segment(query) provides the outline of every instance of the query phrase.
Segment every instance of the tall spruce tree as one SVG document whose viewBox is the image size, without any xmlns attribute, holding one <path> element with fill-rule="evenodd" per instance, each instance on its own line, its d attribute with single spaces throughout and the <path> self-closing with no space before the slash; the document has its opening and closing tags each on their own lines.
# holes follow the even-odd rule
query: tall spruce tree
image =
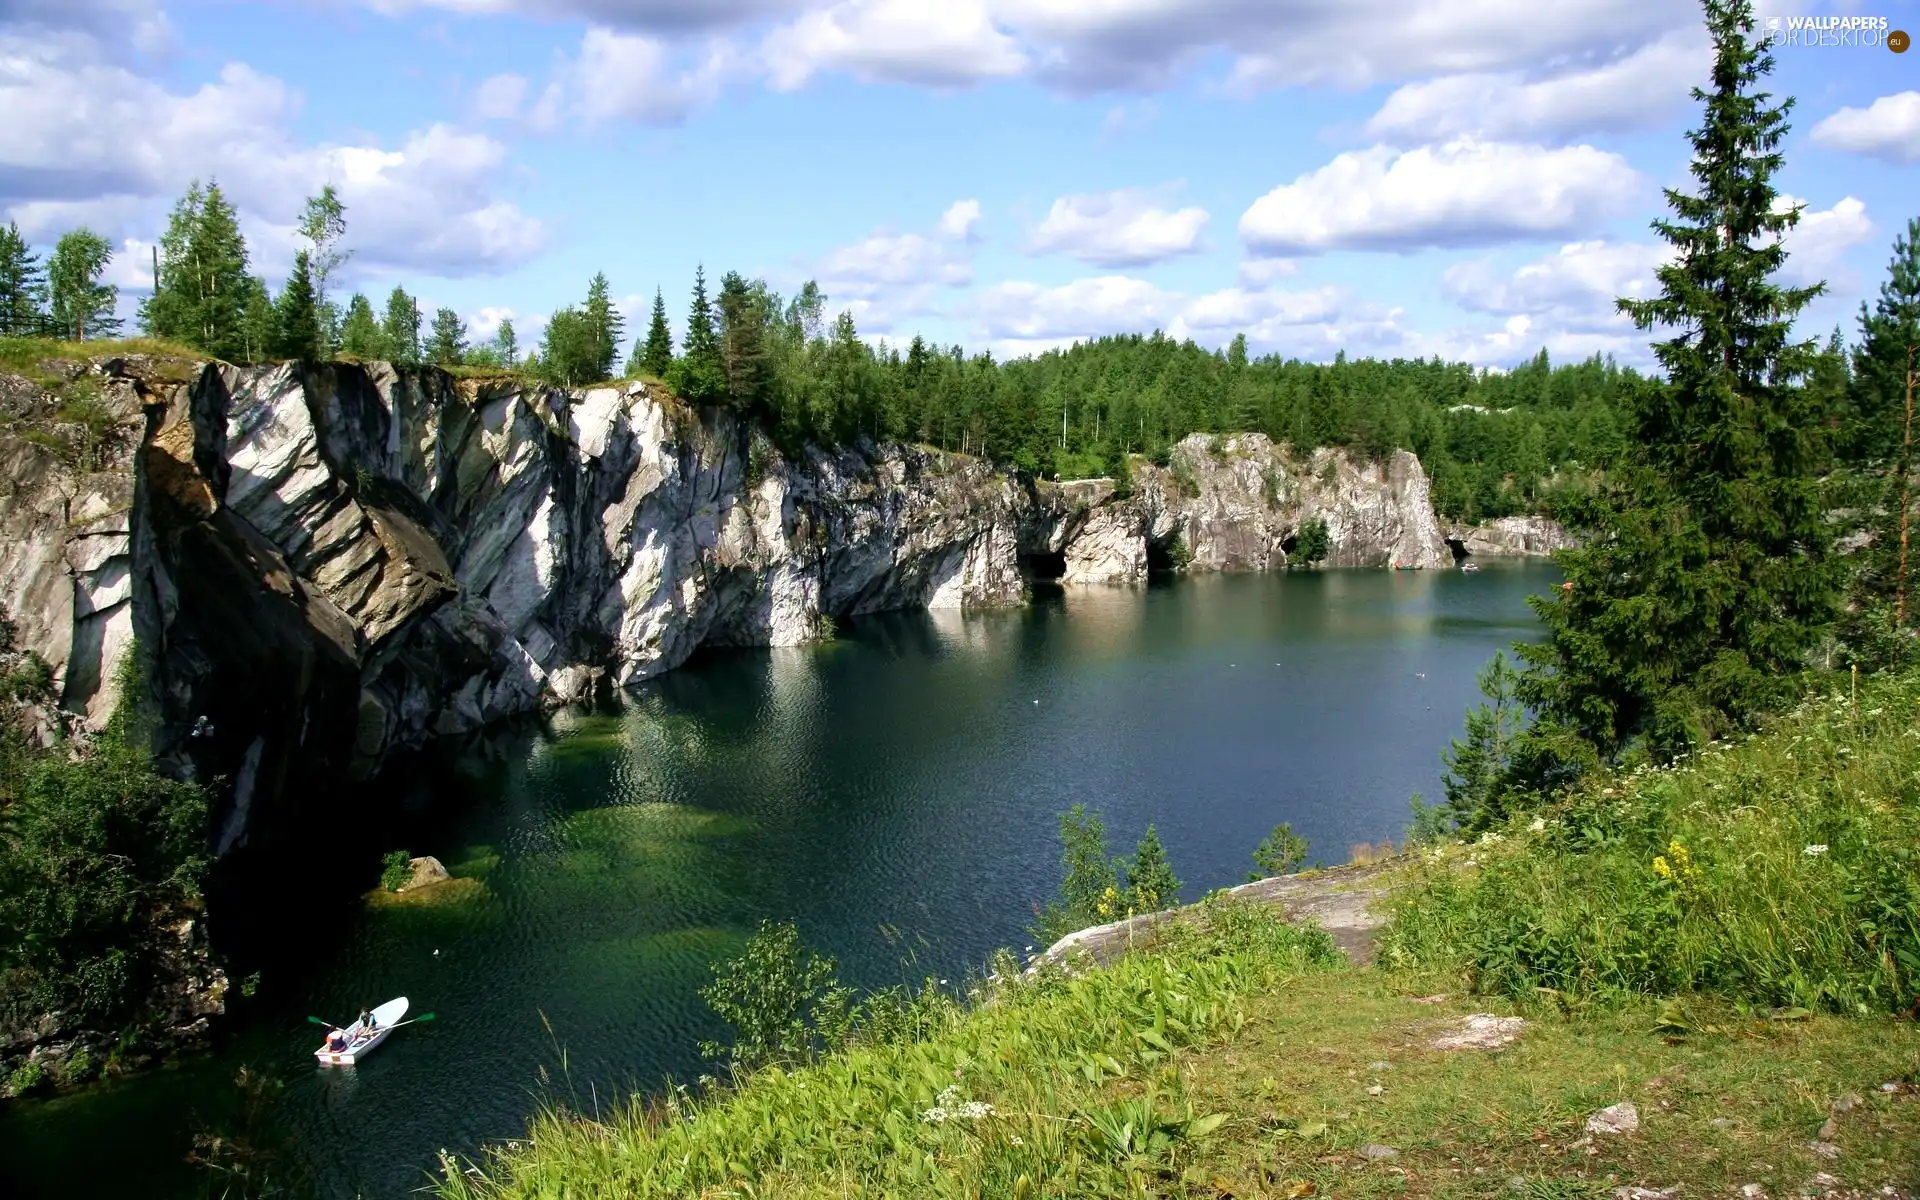
<svg viewBox="0 0 1920 1200">
<path fill-rule="evenodd" d="M 280 337 L 280 321 L 275 303 L 264 279 L 258 276 L 247 276 L 245 282 L 245 294 L 241 332 L 242 356 L 235 361 L 258 362 L 272 355 Z"/>
<path fill-rule="evenodd" d="M 47 271 L 51 326 L 56 336 L 80 340 L 117 333 L 120 322 L 113 314 L 117 301 L 117 287 L 101 282 L 101 276 L 113 257 L 110 244 L 104 237 L 83 226 L 62 236 L 49 260 Z"/>
<path fill-rule="evenodd" d="M 248 253 L 235 212 L 215 181 L 203 190 L 196 180 L 176 206 L 160 242 L 160 269 L 154 293 L 142 307 L 142 322 L 152 335 L 179 341 L 224 359 L 237 360 L 248 356 L 246 318 L 249 295 Z"/>
<path fill-rule="evenodd" d="M 296 253 L 292 271 L 275 303 L 275 339 L 272 352 L 279 359 L 312 360 L 321 358 L 321 334 L 318 298 L 312 274 L 311 257 L 308 251 L 303 250 Z"/>
<path fill-rule="evenodd" d="M 619 355 L 621 340 L 624 335 L 624 317 L 611 300 L 609 283 L 604 273 L 596 273 L 589 286 L 584 312 L 592 338 L 592 355 L 585 382 L 595 382 L 612 378 Z"/>
<path fill-rule="evenodd" d="M 431 362 L 441 366 L 455 366 L 464 362 L 467 349 L 467 335 L 466 326 L 454 309 L 442 307 L 436 310 L 431 328 L 427 356 Z"/>
<path fill-rule="evenodd" d="M 417 302 L 397 284 L 388 298 L 382 323 L 382 338 L 391 361 L 398 365 L 418 365 L 421 359 L 421 313 Z"/>
<path fill-rule="evenodd" d="M 721 323 L 721 352 L 729 399 L 745 412 L 761 412 L 766 383 L 767 357 L 765 343 L 765 317 L 747 281 L 737 272 L 729 271 L 723 278 L 718 300 Z"/>
<path fill-rule="evenodd" d="M 348 302 L 342 324 L 340 351 L 347 356 L 365 362 L 382 360 L 390 357 L 381 325 L 365 295 L 356 292 Z"/>
<path fill-rule="evenodd" d="M 727 397 L 727 381 L 715 316 L 706 288 L 703 265 L 696 269 L 696 277 L 681 357 L 672 363 L 667 382 L 679 397 L 690 404 L 715 404 Z"/>
<path fill-rule="evenodd" d="M 10 222 L 0 230 L 0 336 L 28 337 L 42 335 L 48 320 L 46 312 L 46 281 L 38 259 L 20 233 L 16 223 Z"/>
<path fill-rule="evenodd" d="M 1853 361 L 1850 441 L 1865 477 L 1866 510 L 1875 514 L 1871 542 L 1863 552 L 1844 633 L 1850 658 L 1868 668 L 1903 664 L 1920 655 L 1912 637 L 1916 605 L 1912 587 L 1915 411 L 1920 389 L 1920 218 L 1913 218 L 1894 243 L 1888 274 L 1870 311 L 1863 303 L 1860 314 L 1860 338 Z"/>
<path fill-rule="evenodd" d="M 636 348 L 635 357 L 641 369 L 656 378 L 664 380 L 673 362 L 673 343 L 661 290 L 657 287 L 648 330 L 644 343 Z"/>
<path fill-rule="evenodd" d="M 1544 642 L 1517 648 L 1527 667 L 1518 691 L 1539 716 L 1535 746 L 1556 746 L 1535 769 L 1536 776 L 1595 752 L 1610 759 L 1636 741 L 1660 757 L 1736 727 L 1777 697 L 1834 611 L 1838 580 L 1823 519 L 1820 490 L 1825 417 L 1804 381 L 1815 355 L 1815 343 L 1792 340 L 1791 322 L 1822 287 L 1783 288 L 1774 279 L 1786 257 L 1779 240 L 1798 220 L 1798 209 L 1780 210 L 1773 181 L 1791 100 L 1776 103 L 1756 86 L 1774 65 L 1763 41 L 1751 40 L 1752 14 L 1747 0 L 1705 0 L 1706 23 L 1715 48 L 1710 89 L 1692 92 L 1705 111 L 1691 138 L 1697 192 L 1666 191 L 1674 217 L 1653 223 L 1678 256 L 1657 270 L 1658 296 L 1618 303 L 1640 328 L 1673 333 L 1652 348 L 1668 375 L 1633 392 L 1631 448 L 1607 489 L 1569 514 L 1586 535 L 1583 547 L 1558 556 L 1567 576 L 1562 590 L 1532 602 L 1549 630 Z"/>
</svg>

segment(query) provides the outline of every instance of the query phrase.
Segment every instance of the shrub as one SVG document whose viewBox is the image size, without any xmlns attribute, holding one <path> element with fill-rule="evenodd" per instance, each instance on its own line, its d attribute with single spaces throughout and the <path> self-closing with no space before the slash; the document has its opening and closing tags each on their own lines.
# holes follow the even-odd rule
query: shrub
<svg viewBox="0 0 1920 1200">
<path fill-rule="evenodd" d="M 382 859 L 381 887 L 388 892 L 398 892 L 412 877 L 410 853 L 405 850 L 393 850 Z"/>
<path fill-rule="evenodd" d="M 1287 554 L 1288 565 L 1299 566 L 1310 565 L 1326 559 L 1331 549 L 1329 526 L 1323 518 L 1315 517 L 1304 521 L 1296 532 L 1294 549 Z"/>
<path fill-rule="evenodd" d="M 1170 473 L 1179 493 L 1190 498 L 1197 498 L 1202 490 L 1194 467 L 1190 460 L 1183 456 L 1174 456 L 1171 460 Z"/>
<path fill-rule="evenodd" d="M 733 1028 L 734 1038 L 730 1050 L 710 1041 L 702 1046 L 703 1054 L 716 1058 L 727 1053 L 735 1069 L 749 1071 L 773 1064 L 791 1064 L 811 1057 L 824 1025 L 830 1036 L 844 1033 L 849 1007 L 847 992 L 836 982 L 834 961 L 801 946 L 796 925 L 763 920 L 741 955 L 716 967 L 714 981 L 700 991 L 710 1008 Z"/>
</svg>

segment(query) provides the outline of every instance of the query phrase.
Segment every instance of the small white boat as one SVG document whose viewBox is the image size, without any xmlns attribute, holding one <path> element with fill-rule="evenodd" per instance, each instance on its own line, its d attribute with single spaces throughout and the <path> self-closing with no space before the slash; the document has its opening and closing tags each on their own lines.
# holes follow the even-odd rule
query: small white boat
<svg viewBox="0 0 1920 1200">
<path fill-rule="evenodd" d="M 1475 572 L 1481 569 L 1478 564 L 1469 561 L 1462 563 L 1460 570 L 1467 572 Z"/>
<path fill-rule="evenodd" d="M 324 1065 L 352 1065 L 378 1047 L 403 1019 L 408 1007 L 408 998 L 398 997 L 370 1010 L 371 1026 L 365 1028 L 360 1020 L 336 1030 L 345 1037 L 344 1049 L 330 1049 L 334 1042 L 334 1035 L 330 1033 L 327 1040 L 315 1053 L 316 1059 Z"/>
</svg>

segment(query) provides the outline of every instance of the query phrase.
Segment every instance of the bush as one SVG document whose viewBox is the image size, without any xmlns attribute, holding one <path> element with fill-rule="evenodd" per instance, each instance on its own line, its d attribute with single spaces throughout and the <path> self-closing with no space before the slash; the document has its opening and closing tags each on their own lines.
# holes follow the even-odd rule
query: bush
<svg viewBox="0 0 1920 1200">
<path fill-rule="evenodd" d="M 1178 903 L 1181 884 L 1172 869 L 1156 829 L 1150 824 L 1130 859 L 1109 856 L 1103 817 L 1077 804 L 1060 818 L 1063 876 L 1060 899 L 1037 911 L 1038 921 L 1030 932 L 1048 945 L 1069 933 L 1145 913 L 1163 910 Z"/>
<path fill-rule="evenodd" d="M 410 853 L 405 850 L 394 850 L 386 855 L 382 861 L 381 887 L 388 892 L 398 892 L 412 877 Z"/>
<path fill-rule="evenodd" d="M 1594 775 L 1536 814 L 1511 817 L 1469 846 L 1436 847 L 1395 897 L 1395 919 L 1381 941 L 1385 962 L 1460 968 L 1478 989 L 1527 997 L 1544 988 L 1567 998 L 1712 991 L 1747 1004 L 1838 1011 L 1905 1011 L 1920 999 L 1920 748 L 1920 675 L 1862 679 L 1857 695 L 1816 696 L 1739 744 L 1716 743 L 1676 765 Z"/>
<path fill-rule="evenodd" d="M 1293 550 L 1286 555 L 1290 566 L 1304 566 L 1322 561 L 1327 558 L 1331 548 L 1329 527 L 1323 518 L 1315 517 L 1304 521 L 1295 534 Z"/>
</svg>

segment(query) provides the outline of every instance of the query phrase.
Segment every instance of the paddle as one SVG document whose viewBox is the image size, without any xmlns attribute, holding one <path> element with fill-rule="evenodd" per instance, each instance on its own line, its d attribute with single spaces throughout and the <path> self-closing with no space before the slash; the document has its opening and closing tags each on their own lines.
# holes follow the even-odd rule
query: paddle
<svg viewBox="0 0 1920 1200">
<path fill-rule="evenodd" d="M 305 1018 L 310 1022 L 330 1029 L 346 1028 L 323 1020 L 317 1017 L 309 1015 Z"/>
<path fill-rule="evenodd" d="M 405 1025 L 410 1024 L 431 1021 L 435 1019 L 437 1014 L 430 1012 L 421 1015 L 415 1018 L 399 1022 L 393 1025 L 384 1027 L 388 1029 L 396 1029 Z"/>
</svg>

